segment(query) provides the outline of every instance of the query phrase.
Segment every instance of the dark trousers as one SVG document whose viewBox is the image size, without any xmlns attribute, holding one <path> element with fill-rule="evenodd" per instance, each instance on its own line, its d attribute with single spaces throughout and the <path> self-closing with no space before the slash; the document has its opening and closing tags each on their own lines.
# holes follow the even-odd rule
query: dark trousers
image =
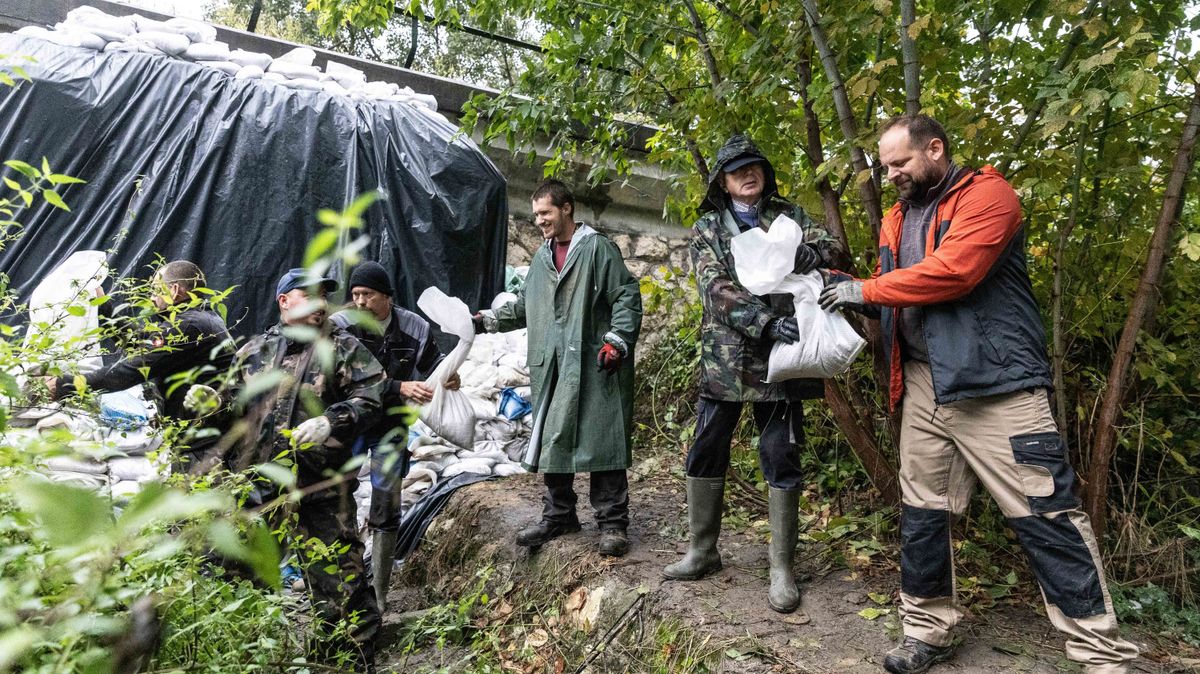
<svg viewBox="0 0 1200 674">
<path fill-rule="evenodd" d="M 618 529 L 623 530 L 627 529 L 629 522 L 628 505 L 629 501 L 627 471 L 619 470 L 590 472 L 590 502 L 595 514 L 595 519 L 600 530 Z M 573 523 L 578 521 L 576 510 L 577 496 L 573 488 L 575 473 L 543 473 L 547 489 L 544 499 L 543 521 L 562 523 Z"/>
<path fill-rule="evenodd" d="M 364 545 L 357 532 L 356 509 L 353 493 L 357 486 L 355 479 L 327 491 L 301 499 L 297 509 L 297 525 L 294 532 L 295 550 L 305 577 L 317 618 L 323 625 L 314 628 L 314 638 L 319 643 L 315 651 L 320 654 L 347 647 L 358 649 L 366 659 L 373 659 L 374 642 L 382 621 L 372 587 L 368 583 L 364 560 Z M 351 644 L 323 642 L 321 635 L 330 633 L 334 625 L 349 618 L 352 613 L 357 613 L 357 622 L 349 630 Z M 333 557 L 313 556 L 308 538 L 316 538 L 329 550 L 334 550 Z"/>
<path fill-rule="evenodd" d="M 760 464 L 767 483 L 773 488 L 790 490 L 802 487 L 803 481 L 799 455 L 800 446 L 804 443 L 803 410 L 801 401 L 772 401 L 751 403 L 755 422 L 760 435 L 759 448 Z M 738 401 L 724 401 L 700 398 L 697 411 L 697 425 L 695 438 L 686 460 L 686 472 L 689 477 L 708 478 L 725 477 L 730 463 L 730 446 L 745 403 Z"/>
</svg>

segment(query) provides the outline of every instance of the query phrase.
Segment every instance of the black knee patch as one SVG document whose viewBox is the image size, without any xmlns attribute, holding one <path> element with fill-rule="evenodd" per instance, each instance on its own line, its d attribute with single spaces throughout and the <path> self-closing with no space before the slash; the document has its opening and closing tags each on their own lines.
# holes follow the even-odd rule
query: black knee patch
<svg viewBox="0 0 1200 674">
<path fill-rule="evenodd" d="M 952 558 L 950 536 L 951 514 L 948 510 L 925 509 L 903 504 L 901 526 L 901 589 L 908 595 L 921 598 L 947 597 L 953 595 Z"/>
<path fill-rule="evenodd" d="M 1036 514 L 1069 510 L 1079 507 L 1080 502 L 1074 491 L 1076 481 L 1074 472 L 1068 459 L 1065 444 L 1058 433 L 1037 433 L 1010 437 L 1010 441 L 1015 461 L 1019 464 L 1039 467 L 1047 471 L 1053 484 L 1052 492 L 1047 495 L 1027 495 L 1029 506 L 1032 512 Z"/>
<path fill-rule="evenodd" d="M 1029 560 L 1031 568 L 1048 601 L 1069 617 L 1077 619 L 1102 614 L 1106 611 L 1099 573 L 1090 551 L 1077 528 L 1065 512 L 1052 518 L 1033 516 L 1009 519 L 1009 523 L 1016 532 Z"/>
</svg>

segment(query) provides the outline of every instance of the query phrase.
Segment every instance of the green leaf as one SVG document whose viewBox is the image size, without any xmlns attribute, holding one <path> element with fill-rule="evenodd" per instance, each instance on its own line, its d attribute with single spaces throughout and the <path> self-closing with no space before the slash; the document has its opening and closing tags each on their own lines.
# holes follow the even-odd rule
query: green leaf
<svg viewBox="0 0 1200 674">
<path fill-rule="evenodd" d="M 296 477 L 292 471 L 276 463 L 270 462 L 259 464 L 254 468 L 260 475 L 285 488 L 292 488 L 296 483 Z"/>
<path fill-rule="evenodd" d="M 60 209 L 70 212 L 70 209 L 57 192 L 52 189 L 46 188 L 42 190 L 42 195 L 45 200 L 52 205 Z"/>
<path fill-rule="evenodd" d="M 200 516 L 212 512 L 232 509 L 233 505 L 232 499 L 224 492 L 210 491 L 186 493 L 177 489 L 167 487 L 158 482 L 151 482 L 146 484 L 123 511 L 117 522 L 118 528 L 127 533 L 137 533 L 147 526 L 158 523 L 170 524 Z"/>
<path fill-rule="evenodd" d="M 0 671 L 9 671 L 35 643 L 41 640 L 39 631 L 27 625 L 19 625 L 0 634 Z"/>
<path fill-rule="evenodd" d="M 66 306 L 66 311 L 69 315 L 77 317 L 82 317 L 86 315 L 87 311 L 87 307 L 80 305 L 73 305 Z"/>
<path fill-rule="evenodd" d="M 1196 541 L 1200 541 L 1200 528 L 1193 527 L 1185 525 L 1179 525 L 1179 529 L 1183 534 Z"/>
<path fill-rule="evenodd" d="M 873 607 L 867 607 L 858 612 L 858 615 L 869 621 L 873 621 L 882 616 L 891 613 L 890 609 L 885 609 Z"/>
<path fill-rule="evenodd" d="M 258 522 L 248 531 L 248 557 L 247 562 L 262 581 L 275 588 L 279 588 L 281 584 L 280 570 L 279 565 L 281 556 L 278 544 L 269 527 L 262 522 Z"/>
<path fill-rule="evenodd" d="M 112 529 L 111 505 L 92 490 L 67 484 L 29 478 L 15 485 L 14 494 L 21 507 L 39 520 L 41 525 L 35 529 L 53 545 L 60 546 L 78 544 L 108 532 Z"/>
<path fill-rule="evenodd" d="M 62 174 L 55 174 L 53 173 L 46 176 L 47 180 L 52 184 L 56 185 L 61 184 L 83 184 L 88 182 L 82 179 Z"/>
<path fill-rule="evenodd" d="M 8 160 L 3 163 L 6 166 L 21 173 L 32 180 L 37 180 L 39 177 L 39 172 L 32 166 L 20 160 Z"/>
<path fill-rule="evenodd" d="M 883 606 L 889 605 L 892 601 L 888 595 L 872 592 L 868 592 L 868 597 L 877 604 Z"/>
</svg>

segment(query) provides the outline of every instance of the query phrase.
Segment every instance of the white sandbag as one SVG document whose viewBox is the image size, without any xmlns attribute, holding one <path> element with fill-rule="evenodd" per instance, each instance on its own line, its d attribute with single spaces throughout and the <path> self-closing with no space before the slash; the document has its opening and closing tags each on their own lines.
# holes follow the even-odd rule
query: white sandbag
<svg viewBox="0 0 1200 674">
<path fill-rule="evenodd" d="M 277 73 L 270 73 L 268 72 L 263 75 L 261 79 L 264 81 L 275 82 L 273 83 L 281 84 L 287 81 L 289 79 L 287 77 L 281 74 Z"/>
<path fill-rule="evenodd" d="M 345 95 L 349 92 L 342 85 L 335 80 L 330 80 L 326 79 L 321 81 L 322 90 L 333 95 Z"/>
<path fill-rule="evenodd" d="M 149 45 L 169 55 L 176 56 L 183 54 L 191 44 L 187 37 L 174 32 L 158 31 L 143 31 L 139 32 L 129 37 L 127 41 L 140 43 Z"/>
<path fill-rule="evenodd" d="M 463 450 L 457 453 L 458 458 L 465 460 L 468 459 L 483 459 L 495 463 L 507 461 L 507 456 L 503 451 L 495 446 L 495 441 L 491 441 L 488 445 L 477 445 L 475 449 L 469 450 Z"/>
<path fill-rule="evenodd" d="M 105 52 L 126 52 L 156 54 L 163 55 L 162 51 L 146 43 L 131 41 L 123 41 L 121 42 L 111 42 L 106 45 L 104 49 Z"/>
<path fill-rule="evenodd" d="M 731 238 L 730 249 L 735 261 L 735 270 L 738 282 L 755 295 L 771 294 L 787 274 L 794 270 L 796 249 L 803 240 L 803 234 L 796 222 L 784 215 L 779 215 L 771 224 L 768 231 L 757 226 Z"/>
<path fill-rule="evenodd" d="M 107 474 L 108 468 L 106 463 L 85 457 L 55 456 L 44 460 L 45 467 L 52 472 L 65 473 L 79 473 L 101 475 Z"/>
<path fill-rule="evenodd" d="M 527 472 L 520 464 L 507 462 L 505 463 L 497 464 L 493 469 L 493 475 L 504 477 L 525 473 Z"/>
<path fill-rule="evenodd" d="M 434 391 L 431 403 L 421 408 L 420 417 L 436 433 L 458 447 L 470 448 L 474 442 L 476 420 L 473 408 L 467 394 L 460 390 L 448 390 L 445 385 L 467 358 L 475 335 L 471 312 L 460 299 L 449 297 L 434 286 L 423 291 L 417 302 L 419 308 L 446 333 L 457 336 L 459 341 L 426 382 Z"/>
<path fill-rule="evenodd" d="M 237 49 L 229 53 L 228 59 L 243 66 L 253 65 L 265 70 L 272 64 L 272 57 L 264 53 Z"/>
<path fill-rule="evenodd" d="M 203 61 L 198 61 L 199 64 L 218 70 L 230 76 L 236 76 L 238 72 L 243 68 L 239 65 L 230 61 L 211 61 L 205 60 Z"/>
<path fill-rule="evenodd" d="M 151 462 L 143 457 L 120 457 L 112 459 L 108 462 L 109 475 L 115 480 L 130 480 L 140 482 L 152 481 L 158 479 L 158 474 Z"/>
<path fill-rule="evenodd" d="M 791 274 L 774 291 L 792 293 L 800 338 L 793 344 L 775 343 L 770 354 L 766 381 L 772 383 L 797 378 L 829 378 L 842 373 L 850 366 L 865 344 L 842 314 L 821 309 L 817 300 L 823 284 L 820 274 L 814 271 L 802 276 Z"/>
<path fill-rule="evenodd" d="M 366 83 L 366 76 L 364 72 L 358 69 L 333 61 L 328 61 L 325 70 L 326 74 L 347 90 L 352 90 Z"/>
<path fill-rule="evenodd" d="M 306 47 L 297 47 L 282 55 L 275 59 L 274 63 L 285 63 L 308 67 L 313 67 L 313 63 L 316 55 L 314 50 Z"/>
<path fill-rule="evenodd" d="M 437 474 L 441 472 L 450 462 L 448 461 L 424 460 L 410 464 L 409 469 L 410 473 L 415 470 L 427 470 Z"/>
<path fill-rule="evenodd" d="M 234 76 L 237 79 L 261 79 L 264 75 L 264 70 L 260 67 L 256 65 L 243 65 Z"/>
<path fill-rule="evenodd" d="M 505 365 L 497 368 L 497 386 L 501 388 L 525 386 L 529 385 L 531 381 L 528 371 Z"/>
<path fill-rule="evenodd" d="M 65 33 L 69 34 L 75 41 L 78 46 L 96 50 L 103 50 L 109 41 L 111 41 L 83 28 L 69 25 L 64 23 L 60 23 L 55 26 L 56 32 Z"/>
<path fill-rule="evenodd" d="M 316 81 L 320 75 L 319 69 L 310 65 L 305 65 L 284 61 L 280 59 L 275 59 L 266 69 L 267 72 L 278 73 L 285 76 L 290 79 L 307 79 Z"/>
<path fill-rule="evenodd" d="M 135 481 L 127 481 L 126 480 L 111 483 L 110 488 L 110 494 L 115 499 L 129 498 L 135 495 L 141 491 L 141 484 Z"/>
<path fill-rule="evenodd" d="M 212 43 L 216 41 L 217 36 L 217 32 L 216 28 L 206 23 L 194 20 L 183 18 L 173 18 L 164 22 L 165 26 L 187 37 L 192 43 Z"/>
<path fill-rule="evenodd" d="M 467 395 L 470 400 L 477 423 L 481 420 L 491 419 L 497 416 L 497 406 L 496 401 L 491 399 L 473 395 Z"/>
<path fill-rule="evenodd" d="M 355 88 L 354 91 L 368 97 L 375 98 L 385 98 L 394 94 L 398 93 L 399 89 L 398 85 L 389 82 L 375 81 L 371 81 L 363 84 Z"/>
<path fill-rule="evenodd" d="M 93 489 L 100 489 L 108 484 L 108 480 L 107 475 L 101 474 L 93 474 L 64 471 L 62 472 L 52 472 L 48 474 L 49 479 L 54 482 L 62 482 Z"/>
<path fill-rule="evenodd" d="M 183 57 L 194 61 L 212 61 L 229 62 L 230 51 L 225 43 L 193 43 L 182 54 Z M 239 69 L 242 66 L 238 64 Z"/>
<path fill-rule="evenodd" d="M 515 353 L 506 353 L 500 356 L 496 361 L 497 367 L 502 368 L 506 367 L 525 372 L 526 376 L 528 374 L 527 359 L 527 351 L 523 350 Z"/>
<path fill-rule="evenodd" d="M 490 305 L 491 310 L 495 311 L 501 307 L 517 300 L 518 298 L 516 294 L 509 292 L 501 292 L 495 296 Z"/>
<path fill-rule="evenodd" d="M 501 417 L 496 417 L 491 419 L 480 421 L 477 426 L 477 436 L 482 440 L 492 440 L 507 441 L 518 435 L 519 424 L 513 422 Z"/>
<path fill-rule="evenodd" d="M 447 479 L 456 475 L 466 473 L 470 473 L 480 475 L 490 475 L 492 471 L 492 463 L 479 459 L 462 460 L 447 467 L 442 474 L 443 479 Z"/>
<path fill-rule="evenodd" d="M 481 388 L 485 389 L 492 388 L 500 388 L 498 381 L 499 370 L 493 365 L 489 364 L 479 364 L 467 370 L 460 371 L 461 384 L 463 388 Z"/>
<path fill-rule="evenodd" d="M 138 32 L 168 32 L 183 35 L 178 32 L 166 22 L 153 19 L 138 14 L 134 14 L 129 17 L 133 22 Z"/>
<path fill-rule="evenodd" d="M 409 473 L 402 479 L 402 489 L 406 488 L 420 481 L 427 481 L 432 484 L 436 484 L 438 480 L 438 475 L 435 471 L 425 468 L 419 468 L 415 466 L 409 469 Z"/>
<path fill-rule="evenodd" d="M 134 23 L 129 16 L 118 17 L 107 14 L 96 8 L 89 6 L 81 6 L 69 12 L 63 23 L 94 34 L 108 41 L 120 41 L 137 31 Z"/>
</svg>

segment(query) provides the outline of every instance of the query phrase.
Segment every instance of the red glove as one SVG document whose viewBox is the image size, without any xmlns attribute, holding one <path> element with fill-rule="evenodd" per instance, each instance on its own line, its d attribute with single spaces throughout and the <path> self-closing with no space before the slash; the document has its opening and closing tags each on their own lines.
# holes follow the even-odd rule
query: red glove
<svg viewBox="0 0 1200 674">
<path fill-rule="evenodd" d="M 611 344 L 606 343 L 599 351 L 597 355 L 597 369 L 613 373 L 620 367 L 623 357 L 618 349 Z"/>
</svg>

